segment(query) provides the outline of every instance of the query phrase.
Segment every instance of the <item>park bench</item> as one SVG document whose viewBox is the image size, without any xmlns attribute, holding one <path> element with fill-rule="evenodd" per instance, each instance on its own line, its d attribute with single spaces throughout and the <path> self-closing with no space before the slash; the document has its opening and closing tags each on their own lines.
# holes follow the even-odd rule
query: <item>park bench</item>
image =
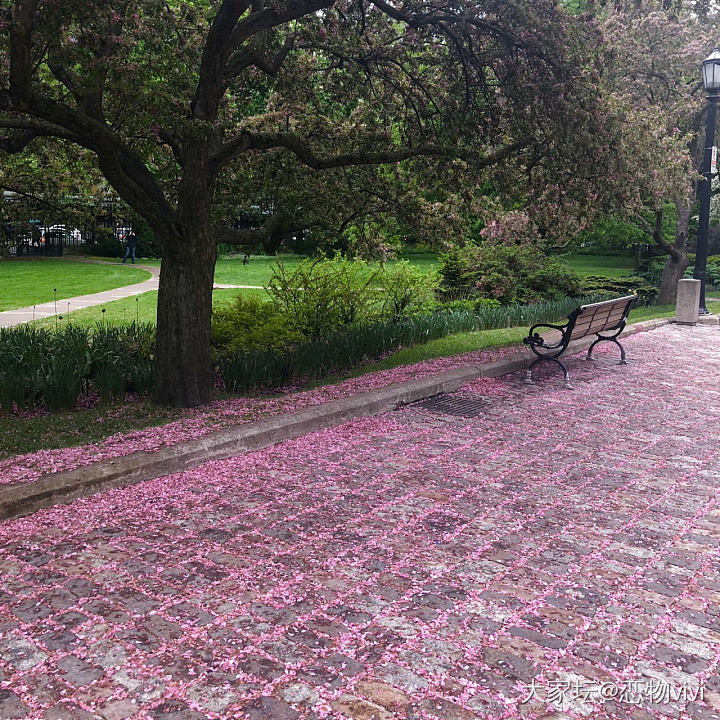
<svg viewBox="0 0 720 720">
<path fill-rule="evenodd" d="M 532 372 L 535 365 L 544 361 L 556 363 L 564 372 L 564 384 L 566 388 L 572 388 L 566 366 L 559 358 L 567 349 L 570 342 L 595 334 L 597 338 L 589 347 L 586 360 L 593 360 L 592 351 L 597 344 L 604 341 L 614 342 L 621 350 L 620 364 L 626 364 L 626 355 L 624 349 L 617 339 L 625 327 L 628 315 L 636 296 L 632 295 L 615 299 L 581 306 L 568 315 L 568 322 L 563 326 L 540 323 L 531 327 L 528 336 L 523 340 L 537 357 L 527 369 L 525 383 L 533 385 Z M 535 331 L 539 328 L 546 328 L 560 332 L 560 340 L 545 339 Z M 600 333 L 613 333 L 609 335 Z"/>
</svg>

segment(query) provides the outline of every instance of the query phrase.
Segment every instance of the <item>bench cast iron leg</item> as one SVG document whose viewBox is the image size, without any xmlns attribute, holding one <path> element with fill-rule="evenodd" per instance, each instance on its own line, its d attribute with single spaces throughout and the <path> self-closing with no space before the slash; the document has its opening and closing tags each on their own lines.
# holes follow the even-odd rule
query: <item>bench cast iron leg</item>
<svg viewBox="0 0 720 720">
<path fill-rule="evenodd" d="M 608 341 L 612 342 L 617 345 L 620 349 L 621 353 L 621 358 L 618 364 L 627 364 L 626 355 L 625 351 L 623 347 L 617 339 L 613 337 L 598 337 L 591 345 L 588 350 L 587 360 L 592 360 L 596 359 L 591 357 L 592 351 L 599 342 Z"/>
<path fill-rule="evenodd" d="M 562 370 L 564 374 L 563 382 L 565 389 L 572 389 L 573 386 L 571 385 L 568 371 L 565 365 L 558 359 L 554 357 L 542 357 L 544 358 L 539 358 L 533 362 L 525 372 L 525 384 L 529 385 L 533 385 L 535 384 L 532 378 L 532 368 L 537 364 L 544 361 L 556 363 Z"/>
<path fill-rule="evenodd" d="M 620 347 L 621 353 L 621 359 L 619 363 L 619 364 L 623 365 L 628 364 L 626 358 L 626 354 L 624 349 L 620 343 L 616 340 L 616 344 Z"/>
</svg>

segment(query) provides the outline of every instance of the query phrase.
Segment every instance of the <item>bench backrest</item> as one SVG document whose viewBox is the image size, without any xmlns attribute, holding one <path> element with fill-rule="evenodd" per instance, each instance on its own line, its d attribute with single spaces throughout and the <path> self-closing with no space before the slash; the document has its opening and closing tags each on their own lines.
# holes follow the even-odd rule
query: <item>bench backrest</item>
<svg viewBox="0 0 720 720">
<path fill-rule="evenodd" d="M 631 307 L 636 298 L 635 294 L 620 298 L 582 306 L 572 313 L 569 317 L 568 329 L 571 333 L 567 341 L 577 339 L 600 332 L 619 329 L 624 325 Z"/>
</svg>

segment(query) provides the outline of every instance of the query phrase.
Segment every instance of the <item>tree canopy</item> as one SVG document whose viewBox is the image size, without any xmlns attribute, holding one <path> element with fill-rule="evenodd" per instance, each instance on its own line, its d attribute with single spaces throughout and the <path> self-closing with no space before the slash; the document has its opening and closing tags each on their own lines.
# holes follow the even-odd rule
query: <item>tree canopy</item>
<svg viewBox="0 0 720 720">
<path fill-rule="evenodd" d="M 542 236 L 567 237 L 605 208 L 638 204 L 646 188 L 637 184 L 638 157 L 628 133 L 629 101 L 605 97 L 597 64 L 604 42 L 597 23 L 550 0 L 408 0 L 394 5 L 386 0 L 196 0 L 192 2 L 149 0 L 0 0 L 0 129 L 0 148 L 9 153 L 27 152 L 48 139 L 78 146 L 95 157 L 99 170 L 125 202 L 151 226 L 164 251 L 159 295 L 156 365 L 160 401 L 191 406 L 208 400 L 212 386 L 209 345 L 212 280 L 217 242 L 276 244 L 299 215 L 320 217 L 317 207 L 333 208 L 323 216 L 338 224 L 349 207 L 341 198 L 354 198 L 353 212 L 387 215 L 404 206 L 413 183 L 428 188 L 442 176 L 442 193 L 406 205 L 447 222 L 456 207 L 471 207 L 477 215 L 522 206 Z M 239 200 L 262 208 L 264 222 L 261 232 L 233 231 L 229 226 Z"/>
</svg>

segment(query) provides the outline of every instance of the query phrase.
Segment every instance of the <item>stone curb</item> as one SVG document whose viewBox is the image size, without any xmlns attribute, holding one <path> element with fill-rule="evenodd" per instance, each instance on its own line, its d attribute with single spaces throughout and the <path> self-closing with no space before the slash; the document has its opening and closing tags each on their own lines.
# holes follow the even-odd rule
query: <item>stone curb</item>
<svg viewBox="0 0 720 720">
<path fill-rule="evenodd" d="M 109 489 L 125 486 L 190 469 L 206 462 L 244 454 L 340 424 L 357 417 L 369 416 L 446 392 L 452 392 L 480 377 L 497 377 L 525 369 L 534 358 L 528 350 L 495 361 L 461 367 L 416 380 L 412 380 L 292 412 L 221 430 L 191 441 L 164 448 L 152 453 L 140 452 L 64 472 L 45 475 L 36 481 L 9 486 L 0 486 L 0 520 L 27 515 L 39 509 L 63 503 Z M 628 326 L 623 336 L 658 328 L 669 323 L 671 319 L 657 319 Z M 591 338 L 572 342 L 567 354 L 575 354 L 588 348 Z"/>
</svg>

